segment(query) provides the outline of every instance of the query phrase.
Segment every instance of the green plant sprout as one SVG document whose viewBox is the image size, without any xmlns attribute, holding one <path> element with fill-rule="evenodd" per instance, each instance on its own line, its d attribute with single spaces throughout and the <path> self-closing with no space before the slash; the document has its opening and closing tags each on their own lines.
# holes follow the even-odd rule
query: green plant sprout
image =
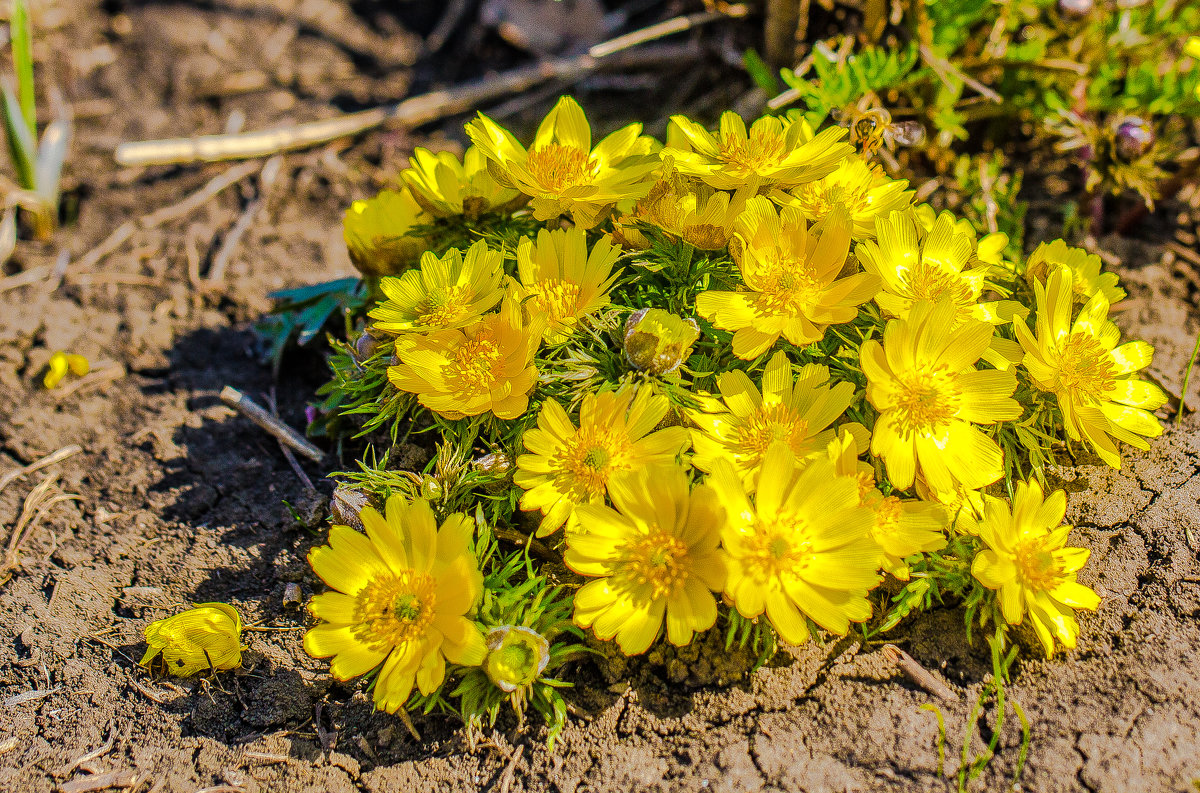
<svg viewBox="0 0 1200 793">
<path fill-rule="evenodd" d="M 5 213 L 13 215 L 17 206 L 27 211 L 33 236 L 38 239 L 47 240 L 57 225 L 60 196 L 62 170 L 69 149 L 73 125 L 65 105 L 56 93 L 52 93 L 51 98 L 55 119 L 46 126 L 39 143 L 38 136 L 32 43 L 32 26 L 26 0 L 13 0 L 10 24 L 12 54 L 16 88 L 7 77 L 0 83 L 0 99 L 9 154 L 16 176 L 16 185 L 6 190 Z"/>
</svg>

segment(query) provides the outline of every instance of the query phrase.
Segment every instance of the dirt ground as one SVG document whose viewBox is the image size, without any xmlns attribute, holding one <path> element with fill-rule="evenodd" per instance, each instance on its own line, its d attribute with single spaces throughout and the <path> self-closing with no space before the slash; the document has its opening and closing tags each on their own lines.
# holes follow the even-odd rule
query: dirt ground
<svg viewBox="0 0 1200 793">
<path fill-rule="evenodd" d="M 81 451 L 0 491 L 0 540 L 6 541 L 28 493 L 47 476 L 78 499 L 50 509 L 21 547 L 21 569 L 0 590 L 0 789 L 18 793 L 55 790 L 268 791 L 940 791 L 953 789 L 969 713 L 991 668 L 985 644 L 965 642 L 961 611 L 945 609 L 905 624 L 890 638 L 951 685 L 959 700 L 938 702 L 948 732 L 940 771 L 938 719 L 921 705 L 935 701 L 896 670 L 877 647 L 849 640 L 793 650 L 751 676 L 715 642 L 676 657 L 653 654 L 620 670 L 581 665 L 571 700 L 575 714 L 552 753 L 536 730 L 519 731 L 507 720 L 473 752 L 449 718 L 416 717 L 417 741 L 396 717 L 374 713 L 360 689 L 335 683 L 300 647 L 305 614 L 282 598 L 286 584 L 298 582 L 306 598 L 319 588 L 303 558 L 324 537 L 318 514 L 297 523 L 284 502 L 306 515 L 314 502 L 273 441 L 217 399 L 226 384 L 262 400 L 274 387 L 251 328 L 271 290 L 349 273 L 340 241 L 340 213 L 350 199 L 368 193 L 421 138 L 393 131 L 284 158 L 280 176 L 215 286 L 203 281 L 230 229 L 259 189 L 255 177 L 159 228 L 137 230 L 123 247 L 91 266 L 78 260 L 121 224 L 174 204 L 227 167 L 122 169 L 112 163 L 111 149 L 123 140 L 220 131 L 237 110 L 251 129 L 313 118 L 402 95 L 434 79 L 418 61 L 420 38 L 373 4 L 296 3 L 235 1 L 198 4 L 119 1 L 38 3 L 38 54 L 77 112 L 78 134 L 67 178 L 80 216 L 47 244 L 22 243 L 5 277 L 43 267 L 47 275 L 20 287 L 0 279 L 0 473 L 75 443 Z M 1073 542 L 1093 550 L 1081 578 L 1104 596 L 1098 613 L 1083 615 L 1079 651 L 1047 662 L 1026 651 L 1008 691 L 1029 718 L 1032 741 L 1019 786 L 1024 791 L 1186 791 L 1200 786 L 1200 420 L 1190 417 L 1116 472 L 1084 460 L 1058 473 L 1070 495 Z M 1133 297 L 1117 321 L 1159 348 L 1154 374 L 1174 392 L 1200 322 L 1195 303 L 1200 270 L 1154 241 L 1105 239 Z M 230 601 L 252 623 L 277 629 L 250 633 L 246 670 L 209 682 L 154 679 L 138 666 L 143 626 L 187 602 Z M 319 359 L 299 355 L 275 387 L 282 418 L 302 427 L 304 403 L 322 379 Z M 38 387 L 38 371 L 57 348 L 88 355 L 97 372 L 52 393 Z M 1010 713 L 996 758 L 971 789 L 1007 790 L 1019 761 L 1020 729 Z M 1167 207 L 1149 224 L 1167 239 L 1179 208 Z M 970 753 L 979 752 L 993 712 L 974 729 Z M 53 269 L 62 249 L 72 260 L 60 282 Z M 304 463 L 318 483 L 326 470 Z"/>
</svg>

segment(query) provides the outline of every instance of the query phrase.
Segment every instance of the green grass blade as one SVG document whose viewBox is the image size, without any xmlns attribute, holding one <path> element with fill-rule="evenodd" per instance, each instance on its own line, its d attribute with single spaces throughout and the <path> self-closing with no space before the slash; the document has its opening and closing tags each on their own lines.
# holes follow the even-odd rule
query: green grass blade
<svg viewBox="0 0 1200 793">
<path fill-rule="evenodd" d="M 17 80 L 17 88 L 21 112 L 32 138 L 36 138 L 37 133 L 32 44 L 32 27 L 26 0 L 13 0 L 10 22 L 14 70 Z"/>
<path fill-rule="evenodd" d="M 18 100 L 9 81 L 5 79 L 0 86 L 0 103 L 9 149 L 20 187 L 31 192 L 36 190 L 36 180 L 35 163 L 37 146 L 33 136 L 25 122 Z"/>
</svg>

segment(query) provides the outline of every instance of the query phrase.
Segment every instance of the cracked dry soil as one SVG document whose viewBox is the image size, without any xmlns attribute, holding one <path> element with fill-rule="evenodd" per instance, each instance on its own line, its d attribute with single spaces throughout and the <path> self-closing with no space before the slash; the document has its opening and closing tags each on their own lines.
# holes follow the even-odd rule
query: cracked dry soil
<svg viewBox="0 0 1200 793">
<path fill-rule="evenodd" d="M 70 443 L 83 451 L 0 491 L 0 538 L 6 538 L 28 491 L 47 474 L 80 500 L 54 507 L 21 548 L 22 569 L 0 589 L 0 789 L 9 791 L 90 790 L 107 780 L 143 791 L 475 791 L 504 787 L 511 791 L 952 791 L 968 715 L 991 668 L 985 644 L 965 641 L 962 611 L 947 608 L 910 621 L 889 637 L 953 687 L 960 699 L 940 705 L 948 731 L 944 768 L 938 773 L 938 720 L 920 706 L 933 700 L 890 665 L 878 648 L 849 640 L 794 649 L 751 676 L 713 640 L 690 654 L 633 661 L 621 674 L 582 664 L 571 700 L 576 712 L 553 753 L 508 722 L 473 752 L 449 719 L 416 718 L 420 742 L 394 717 L 373 713 L 361 690 L 333 682 L 300 648 L 304 614 L 282 604 L 285 585 L 297 582 L 306 597 L 319 588 L 303 558 L 324 530 L 296 524 L 282 502 L 304 507 L 307 495 L 272 440 L 220 404 L 216 394 L 228 383 L 256 397 L 271 389 L 271 373 L 256 361 L 251 323 L 271 289 L 334 277 L 350 271 L 340 247 L 339 217 L 354 184 L 365 192 L 415 140 L 388 133 L 353 146 L 287 156 L 267 212 L 245 237 L 219 293 L 189 287 L 189 255 L 209 250 L 235 221 L 246 197 L 231 189 L 187 219 L 144 233 L 88 273 L 70 272 L 58 289 L 42 282 L 0 293 L 0 472 L 28 464 Z M 1085 459 L 1056 473 L 1070 494 L 1072 541 L 1093 551 L 1080 579 L 1104 594 L 1099 612 L 1083 615 L 1079 651 L 1046 662 L 1028 643 L 1008 692 L 1029 718 L 1032 741 L 1020 784 L 1023 791 L 1194 791 L 1200 771 L 1200 421 L 1190 417 L 1116 472 Z M 75 16 L 41 40 L 49 52 L 77 54 L 56 67 L 74 102 L 110 101 L 108 115 L 81 119 L 72 173 L 86 175 L 79 222 L 45 246 L 23 243 L 16 259 L 24 269 L 54 262 L 59 246 L 79 257 L 120 223 L 179 200 L 221 169 L 118 170 L 108 158 L 114 141 L 220 129 L 224 113 L 241 108 L 253 128 L 328 112 L 328 88 L 351 74 L 367 102 L 397 94 L 396 73 L 360 75 L 345 48 L 306 33 L 271 67 L 298 75 L 273 93 L 208 100 L 193 86 L 198 78 L 267 55 L 247 43 L 267 39 L 277 25 L 268 15 L 232 19 L 216 7 L 106 4 L 102 11 L 83 2 L 65 4 Z M 248 634 L 247 670 L 209 682 L 154 680 L 138 667 L 142 626 L 189 601 L 228 600 L 251 622 L 287 629 Z M 1108 239 L 1132 298 L 1117 321 L 1159 347 L 1154 375 L 1175 393 L 1197 329 L 1196 276 L 1151 243 Z M 37 388 L 36 374 L 54 349 L 69 349 L 120 367 L 126 374 L 65 396 Z M 280 414 L 295 426 L 321 375 L 320 361 L 299 354 L 278 386 Z M 1010 714 L 995 759 L 971 789 L 1007 790 L 1019 760 L 1020 730 Z M 971 729 L 971 754 L 980 751 L 994 712 Z M 145 76 L 136 97 L 126 76 Z"/>
</svg>

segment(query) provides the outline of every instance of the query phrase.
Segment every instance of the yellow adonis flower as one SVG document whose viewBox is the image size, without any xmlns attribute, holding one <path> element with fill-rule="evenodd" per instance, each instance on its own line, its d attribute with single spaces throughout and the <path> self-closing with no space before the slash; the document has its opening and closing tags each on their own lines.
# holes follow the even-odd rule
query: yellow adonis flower
<svg viewBox="0 0 1200 793">
<path fill-rule="evenodd" d="M 563 96 L 541 124 L 528 150 L 508 131 L 482 114 L 466 126 L 467 135 L 490 161 L 489 171 L 503 184 L 512 186 L 530 198 L 535 220 L 547 221 L 569 213 L 577 225 L 590 229 L 601 221 L 618 201 L 643 197 L 649 189 L 648 177 L 658 165 L 658 158 L 651 152 L 656 143 L 641 135 L 642 124 L 631 124 L 609 135 L 592 148 L 591 131 L 583 111 L 573 98 Z"/>
<path fill-rule="evenodd" d="M 76 376 L 85 376 L 90 370 L 90 363 L 86 357 L 82 355 L 69 353 L 62 351 L 55 351 L 51 356 L 47 364 L 47 369 L 43 379 L 43 387 L 47 389 L 55 389 L 69 372 Z"/>
<path fill-rule="evenodd" d="M 500 251 L 491 249 L 481 240 L 471 245 L 465 255 L 454 247 L 440 258 L 433 252 L 423 253 L 419 269 L 406 272 L 402 276 L 381 278 L 380 287 L 386 297 L 369 314 L 376 329 L 398 334 L 410 332 L 457 328 L 475 321 L 501 301 L 504 294 L 503 256 Z"/>
<path fill-rule="evenodd" d="M 346 211 L 343 220 L 343 233 L 351 261 L 360 272 L 369 277 L 377 277 L 398 274 L 416 261 L 427 248 L 426 240 L 411 233 L 414 228 L 432 222 L 433 218 L 424 212 L 406 188 L 400 191 L 384 190 L 371 199 L 354 201 Z"/>
<path fill-rule="evenodd" d="M 828 445 L 828 455 L 834 462 L 837 475 L 854 477 L 858 483 L 860 503 L 873 511 L 871 535 L 882 552 L 881 566 L 883 570 L 899 580 L 909 580 L 909 569 L 904 560 L 915 554 L 942 549 L 948 540 L 945 532 L 950 523 L 947 508 L 941 504 L 917 499 L 902 499 L 894 495 L 884 496 L 876 486 L 873 466 L 858 460 L 859 446 L 853 434 L 846 432 Z"/>
<path fill-rule="evenodd" d="M 538 426 L 525 432 L 521 441 L 529 453 L 517 457 L 514 482 L 526 490 L 520 501 L 520 508 L 527 511 L 539 510 L 545 514 L 536 532 L 539 537 L 553 533 L 571 518 L 580 504 L 603 503 L 614 473 L 633 471 L 650 465 L 672 462 L 688 443 L 687 431 L 681 427 L 669 427 L 652 432 L 669 410 L 668 399 L 643 386 L 635 396 L 631 391 L 588 394 L 582 400 L 578 429 L 557 401 L 548 398 L 538 415 Z"/>
<path fill-rule="evenodd" d="M 1020 305 L 1014 301 L 979 301 L 994 266 L 978 258 L 973 235 L 957 226 L 955 218 L 949 212 L 938 215 L 929 230 L 923 233 L 913 213 L 893 212 L 878 219 L 876 229 L 877 239 L 859 243 L 855 252 L 865 271 L 876 275 L 882 280 L 882 287 L 874 300 L 885 313 L 904 319 L 916 301 L 949 299 L 954 306 L 956 322 L 976 319 L 996 324 L 1011 320 Z"/>
<path fill-rule="evenodd" d="M 308 558 L 313 569 L 334 591 L 315 595 L 308 609 L 321 622 L 305 634 L 304 649 L 315 658 L 333 657 L 329 671 L 338 680 L 350 680 L 379 667 L 372 691 L 376 708 L 393 714 L 406 703 L 415 685 L 424 694 L 431 694 L 444 680 L 446 662 L 478 666 L 487 655 L 483 635 L 468 615 L 475 607 L 482 593 L 482 577 L 469 546 L 475 523 L 462 513 L 451 514 L 439 527 L 427 502 L 419 499 L 410 504 L 397 494 L 388 500 L 384 516 L 367 506 L 360 514 L 366 535 L 344 525 L 332 526 L 328 545 L 312 548 Z"/>
<path fill-rule="evenodd" d="M 423 148 L 417 148 L 410 160 L 410 167 L 401 173 L 401 177 L 410 189 L 413 197 L 425 211 L 436 217 L 450 217 L 460 215 L 473 219 L 485 213 L 509 205 L 519 194 L 514 188 L 501 186 L 487 170 L 487 159 L 477 147 L 472 146 L 467 149 L 461 162 L 451 151 L 435 153 Z"/>
<path fill-rule="evenodd" d="M 388 369 L 389 380 L 399 390 L 416 394 L 421 404 L 446 418 L 455 419 L 491 412 L 501 419 L 514 419 L 522 415 L 528 406 L 528 395 L 538 378 L 533 358 L 540 341 L 544 325 L 539 319 L 526 325 L 519 304 L 511 297 L 505 299 L 499 310 L 463 327 L 399 337 L 395 349 L 401 363 Z"/>
<path fill-rule="evenodd" d="M 894 180 L 887 177 L 878 166 L 869 163 L 859 156 L 848 156 L 830 174 L 787 191 L 777 190 L 770 195 L 780 205 L 797 207 L 809 222 L 819 222 L 839 204 L 849 212 L 853 224 L 852 235 L 856 240 L 874 238 L 876 234 L 876 218 L 887 217 L 892 211 L 902 211 L 912 203 L 913 191 L 907 190 L 908 180 Z"/>
<path fill-rule="evenodd" d="M 836 474 L 834 462 L 823 456 L 803 466 L 783 443 L 772 444 L 763 465 L 756 495 L 752 501 L 732 464 L 720 459 L 706 482 L 715 489 L 728 517 L 722 535 L 729 572 L 725 591 L 742 617 L 753 620 L 764 613 L 784 643 L 802 644 L 810 635 L 805 616 L 832 633 L 845 635 L 851 622 L 865 622 L 872 613 L 866 593 L 878 583 L 879 548 L 871 538 L 872 511 L 860 505 L 857 479 Z"/>
<path fill-rule="evenodd" d="M 599 503 L 582 505 L 575 510 L 579 521 L 566 532 L 565 564 L 579 575 L 597 578 L 580 588 L 574 598 L 574 620 L 580 627 L 591 627 L 601 640 L 615 639 L 626 656 L 646 652 L 666 623 L 666 638 L 677 647 L 689 644 L 695 634 L 714 626 L 718 610 L 713 592 L 724 589 L 726 574 L 724 555 L 718 548 L 725 516 L 714 489 L 702 484 L 689 491 L 688 476 L 680 465 L 674 464 L 649 467 L 614 478 L 609 487 L 614 509 Z"/>
<path fill-rule="evenodd" d="M 835 169 L 840 161 L 854 151 L 843 139 L 847 131 L 839 127 L 831 127 L 814 136 L 811 127 L 803 120 L 764 116 L 753 123 L 749 129 L 738 114 L 728 111 L 721 116 L 718 132 L 712 134 L 701 125 L 683 116 L 673 116 L 672 120 L 691 150 L 669 147 L 662 150 L 662 157 L 672 157 L 680 174 L 697 178 L 717 189 L 734 190 L 745 187 L 752 193 L 771 187 L 789 188 L 824 177 Z"/>
<path fill-rule="evenodd" d="M 241 665 L 241 650 L 240 637 L 243 627 L 240 615 L 234 608 L 224 603 L 197 603 L 193 608 L 147 625 L 144 632 L 148 647 L 140 663 L 143 667 L 150 668 L 155 660 L 161 656 L 163 672 L 186 678 L 205 671 L 221 671 L 235 668 Z"/>
<path fill-rule="evenodd" d="M 1021 624 L 1026 613 L 1048 657 L 1053 654 L 1055 639 L 1068 649 L 1075 648 L 1079 629 L 1074 609 L 1097 609 L 1101 598 L 1092 590 L 1076 581 L 1077 573 L 1089 556 L 1088 549 L 1065 547 L 1071 526 L 1061 525 L 1065 515 L 1066 497 L 1061 489 L 1043 500 L 1043 491 L 1036 482 L 1018 483 L 1011 511 L 1005 501 L 987 495 L 983 517 L 971 533 L 977 534 L 988 547 L 977 554 L 972 565 L 972 573 L 984 586 L 998 591 L 999 604 L 1005 621 L 1011 625 Z"/>
<path fill-rule="evenodd" d="M 831 426 L 844 412 L 853 400 L 855 388 L 852 383 L 844 382 L 829 386 L 829 368 L 816 364 L 806 364 L 794 378 L 793 366 L 784 352 L 776 352 L 762 374 L 762 393 L 743 371 L 735 370 L 717 376 L 717 386 L 722 396 L 718 412 L 689 411 L 688 417 L 699 427 L 691 431 L 694 454 L 691 463 L 702 471 L 712 472 L 719 460 L 729 461 L 750 490 L 754 490 L 769 448 L 773 443 L 782 442 L 799 460 L 824 453 L 836 434 Z"/>
<path fill-rule="evenodd" d="M 840 277 L 850 245 L 850 222 L 844 208 L 830 213 L 823 222 L 810 229 L 796 208 L 785 207 L 778 213 L 766 197 L 751 198 L 737 224 L 735 238 L 729 247 L 747 288 L 745 292 L 705 291 L 696 296 L 696 312 L 721 329 L 734 331 L 733 351 L 741 359 L 752 360 L 765 352 L 782 336 L 797 347 L 821 340 L 828 325 L 852 321 L 857 315 L 859 305 L 871 299 L 878 287 L 878 277 L 862 273 Z"/>
<path fill-rule="evenodd" d="M 860 352 L 862 369 L 867 378 L 867 398 L 880 413 L 872 434 L 871 453 L 884 461 L 890 481 L 898 490 L 911 487 L 919 469 L 930 490 L 938 493 L 981 488 L 1003 477 L 1003 456 L 998 444 L 974 426 L 1019 418 L 1022 407 L 1011 397 L 1018 383 L 1012 371 L 975 369 L 975 364 L 990 345 L 994 330 L 990 325 L 973 319 L 956 325 L 954 304 L 947 299 L 935 304 L 924 300 L 913 305 L 907 320 L 894 319 L 886 325 L 882 344 L 872 339 L 863 344 Z"/>
<path fill-rule="evenodd" d="M 618 219 L 612 233 L 615 240 L 628 247 L 643 249 L 650 247 L 650 242 L 639 226 L 646 223 L 658 229 L 669 238 L 680 240 L 702 250 L 724 250 L 733 236 L 735 222 L 745 208 L 748 191 L 744 189 L 734 193 L 719 191 L 703 183 L 686 178 L 675 172 L 671 164 L 668 173 L 652 186 L 648 195 L 638 202 L 633 212 Z"/>
<path fill-rule="evenodd" d="M 1060 238 L 1049 243 L 1042 243 L 1031 253 L 1026 262 L 1025 277 L 1031 284 L 1035 280 L 1045 284 L 1051 272 L 1056 269 L 1064 268 L 1071 271 L 1074 302 L 1082 304 L 1099 292 L 1111 306 L 1123 300 L 1127 295 L 1126 291 L 1118 286 L 1117 273 L 1103 272 L 1100 257 L 1083 249 L 1069 246 Z"/>
<path fill-rule="evenodd" d="M 1086 441 L 1108 465 L 1119 469 L 1121 460 L 1115 439 L 1144 450 L 1150 448 L 1142 436 L 1158 437 L 1163 429 L 1151 412 L 1166 403 L 1166 393 L 1158 386 L 1131 375 L 1150 364 L 1154 349 L 1143 340 L 1117 345 L 1121 333 L 1107 317 L 1109 305 L 1102 292 L 1094 295 L 1082 308 L 1072 324 L 1074 287 L 1071 270 L 1060 268 L 1052 271 L 1045 286 L 1034 283 L 1037 307 L 1036 338 L 1023 320 L 1014 322 L 1017 339 L 1025 351 L 1024 365 L 1038 389 L 1055 394 L 1069 439 Z"/>
<path fill-rule="evenodd" d="M 583 228 L 576 226 L 566 230 L 539 230 L 536 242 L 527 237 L 522 237 L 517 250 L 517 265 L 524 296 L 524 305 L 533 317 L 543 317 L 545 322 L 544 338 L 549 343 L 556 344 L 568 340 L 579 322 L 610 304 L 608 291 L 617 276 L 613 272 L 613 266 L 622 253 L 621 249 L 602 237 L 589 251 Z"/>
<path fill-rule="evenodd" d="M 634 368 L 660 377 L 673 373 L 690 357 L 692 349 L 700 334 L 699 327 L 694 319 L 681 317 L 658 308 L 642 308 L 631 313 L 626 321 L 623 340 L 623 346 L 626 359 Z"/>
</svg>

